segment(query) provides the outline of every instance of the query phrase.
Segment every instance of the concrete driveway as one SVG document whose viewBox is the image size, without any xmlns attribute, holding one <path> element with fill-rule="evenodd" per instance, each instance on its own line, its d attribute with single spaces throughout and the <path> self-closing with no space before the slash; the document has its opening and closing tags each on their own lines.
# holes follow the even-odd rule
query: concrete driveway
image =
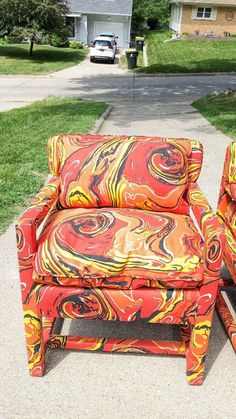
<svg viewBox="0 0 236 419">
<path fill-rule="evenodd" d="M 181 358 L 87 353 L 68 351 L 49 351 L 47 360 L 48 372 L 44 378 L 31 378 L 27 375 L 21 306 L 15 244 L 14 228 L 13 224 L 0 238 L 1 267 L 0 297 L 1 315 L 0 319 L 2 335 L 0 357 L 1 373 L 0 390 L 0 416 L 4 418 L 35 418 L 142 419 L 168 419 L 172 418 L 191 419 L 199 418 L 222 419 L 234 419 L 236 408 L 235 394 L 236 386 L 236 365 L 234 353 L 217 315 L 215 316 L 208 357 L 207 379 L 202 387 L 189 387 L 185 381 L 185 360 Z M 58 72 L 46 77 L 0 77 L 0 104 L 9 108 L 41 99 L 49 95 L 72 95 L 85 98 L 105 101 L 112 105 L 112 111 L 100 131 L 104 133 L 160 135 L 198 138 L 203 142 L 205 150 L 204 164 L 200 183 L 214 208 L 217 200 L 225 148 L 231 140 L 216 130 L 190 106 L 191 101 L 211 91 L 236 87 L 236 76 L 189 77 L 135 77 L 120 69 L 117 65 L 91 64 L 87 60 L 79 66 Z M 140 323 L 130 325 L 99 322 L 72 321 L 65 324 L 70 333 L 120 337 L 124 336 L 159 339 L 167 339 L 177 335 L 177 330 L 169 326 L 144 326 Z"/>
</svg>

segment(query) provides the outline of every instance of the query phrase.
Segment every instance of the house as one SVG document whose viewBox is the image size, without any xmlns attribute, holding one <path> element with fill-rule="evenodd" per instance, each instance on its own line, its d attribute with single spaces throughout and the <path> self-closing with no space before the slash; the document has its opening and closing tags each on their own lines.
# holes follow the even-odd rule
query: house
<svg viewBox="0 0 236 419">
<path fill-rule="evenodd" d="M 133 0 L 69 0 L 68 4 L 70 8 L 70 14 L 66 17 L 71 31 L 71 40 L 78 40 L 82 41 L 86 44 L 90 44 L 94 39 L 97 36 L 102 32 L 114 32 L 118 36 L 117 43 L 119 47 L 128 47 L 130 42 L 131 21 Z"/>
<path fill-rule="evenodd" d="M 193 0 L 171 0 L 171 15 L 170 28 L 178 35 L 184 35 L 209 37 L 213 36 L 222 37 L 231 34 L 236 34 L 236 0 L 209 0 L 205 1 Z"/>
</svg>

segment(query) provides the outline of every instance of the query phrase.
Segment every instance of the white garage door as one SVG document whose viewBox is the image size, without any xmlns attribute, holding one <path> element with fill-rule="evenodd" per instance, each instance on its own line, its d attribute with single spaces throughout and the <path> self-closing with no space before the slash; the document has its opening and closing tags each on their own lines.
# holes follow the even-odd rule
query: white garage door
<svg viewBox="0 0 236 419">
<path fill-rule="evenodd" d="M 117 43 L 118 47 L 120 47 L 124 46 L 123 41 L 123 23 L 111 22 L 94 22 L 94 37 L 99 36 L 100 33 L 105 32 L 114 32 L 119 38 L 117 39 Z"/>
</svg>

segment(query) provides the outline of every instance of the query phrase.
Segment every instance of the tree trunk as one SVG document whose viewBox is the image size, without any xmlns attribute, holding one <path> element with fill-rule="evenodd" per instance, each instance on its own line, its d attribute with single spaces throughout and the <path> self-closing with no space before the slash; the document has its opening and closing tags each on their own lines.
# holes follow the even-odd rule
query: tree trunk
<svg viewBox="0 0 236 419">
<path fill-rule="evenodd" d="M 30 47 L 29 56 L 32 57 L 33 56 L 33 52 L 34 40 L 31 40 L 30 43 Z"/>
</svg>

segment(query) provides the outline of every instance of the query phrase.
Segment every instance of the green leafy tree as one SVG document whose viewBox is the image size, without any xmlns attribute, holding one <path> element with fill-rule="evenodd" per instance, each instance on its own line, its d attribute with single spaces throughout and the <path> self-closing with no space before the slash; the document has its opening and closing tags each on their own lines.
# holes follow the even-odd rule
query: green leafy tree
<svg viewBox="0 0 236 419">
<path fill-rule="evenodd" d="M 160 23 L 168 23 L 170 16 L 170 4 L 169 0 L 146 0 L 145 2 L 142 0 L 134 0 L 133 3 L 132 29 L 135 33 L 136 32 L 142 31 L 143 27 L 147 25 L 152 29 L 156 29 Z"/>
<path fill-rule="evenodd" d="M 32 57 L 34 43 L 38 36 L 48 35 L 53 33 L 60 35 L 61 31 L 65 29 L 65 23 L 66 25 L 65 16 L 69 11 L 66 0 L 0 0 L 0 34 L 10 35 L 11 33 L 22 32 L 30 41 L 30 48 L 29 53 Z"/>
</svg>

